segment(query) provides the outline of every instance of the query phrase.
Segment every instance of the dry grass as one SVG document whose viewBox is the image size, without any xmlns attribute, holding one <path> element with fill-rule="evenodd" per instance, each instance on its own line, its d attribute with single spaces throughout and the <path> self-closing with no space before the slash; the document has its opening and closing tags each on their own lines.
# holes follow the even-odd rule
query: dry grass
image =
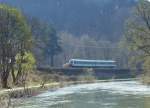
<svg viewBox="0 0 150 108">
<path fill-rule="evenodd" d="M 141 82 L 144 84 L 149 85 L 150 85 L 150 75 L 148 74 L 143 74 L 143 75 L 139 77 Z"/>
<path fill-rule="evenodd" d="M 93 69 L 84 69 L 84 74 L 77 77 L 79 78 L 76 80 L 81 81 L 87 81 L 91 82 L 97 79 L 95 77 L 93 74 Z"/>
<path fill-rule="evenodd" d="M 4 94 L 0 96 L 0 108 L 13 108 L 11 105 L 11 100 L 9 95 Z"/>
</svg>

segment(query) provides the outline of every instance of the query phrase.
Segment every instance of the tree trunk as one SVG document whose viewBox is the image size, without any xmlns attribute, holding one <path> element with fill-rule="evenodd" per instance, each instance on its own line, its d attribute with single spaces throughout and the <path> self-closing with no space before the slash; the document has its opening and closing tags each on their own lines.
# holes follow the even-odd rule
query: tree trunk
<svg viewBox="0 0 150 108">
<path fill-rule="evenodd" d="M 21 55 L 21 62 L 18 66 L 18 70 L 15 80 L 15 85 L 18 85 L 19 84 L 19 80 L 22 74 L 22 64 L 24 53 L 22 50 Z"/>
<path fill-rule="evenodd" d="M 8 88 L 7 81 L 9 74 L 9 72 L 8 71 L 4 71 L 2 74 L 1 79 L 2 84 L 2 88 Z"/>
<path fill-rule="evenodd" d="M 10 66 L 12 78 L 14 85 L 16 80 L 15 72 L 14 68 L 15 60 L 14 58 L 11 58 L 11 62 Z"/>
<path fill-rule="evenodd" d="M 54 65 L 54 55 L 51 55 L 50 58 L 50 64 L 52 68 Z"/>
<path fill-rule="evenodd" d="M 15 73 L 14 72 L 14 68 L 12 68 L 12 71 L 11 71 L 13 83 L 15 84 L 16 80 Z"/>
<path fill-rule="evenodd" d="M 7 78 L 2 78 L 2 88 L 8 88 L 7 82 Z"/>
<path fill-rule="evenodd" d="M 19 78 L 20 78 L 22 74 L 22 69 L 20 64 L 15 80 L 15 85 L 18 85 L 19 83 Z"/>
</svg>

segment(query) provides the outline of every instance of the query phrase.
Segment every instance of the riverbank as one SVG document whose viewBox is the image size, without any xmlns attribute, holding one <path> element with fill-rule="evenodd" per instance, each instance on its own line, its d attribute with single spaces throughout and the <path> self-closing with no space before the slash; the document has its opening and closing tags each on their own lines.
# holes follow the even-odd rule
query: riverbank
<svg viewBox="0 0 150 108">
<path fill-rule="evenodd" d="M 1 89 L 0 92 L 0 108 L 15 108 L 11 106 L 11 99 L 14 98 L 26 98 L 30 97 L 35 96 L 47 90 L 52 89 L 56 89 L 61 87 L 61 84 L 56 82 L 52 82 L 54 83 L 45 84 L 44 86 L 38 85 L 30 86 L 23 88 L 25 87 L 18 87 L 10 89 Z"/>
<path fill-rule="evenodd" d="M 4 89 L 0 90 L 0 96 L 3 95 L 8 95 L 12 98 L 28 97 L 33 96 L 40 93 L 41 92 L 51 89 L 55 89 L 66 86 L 75 84 L 79 84 L 92 83 L 106 82 L 117 81 L 125 81 L 136 80 L 140 80 L 137 78 L 131 78 L 127 79 L 117 79 L 101 80 L 85 81 L 77 81 L 61 82 L 57 82 L 49 83 L 42 85 L 41 84 L 37 85 L 30 86 L 23 88 L 25 87 L 18 87 L 10 89 Z"/>
<path fill-rule="evenodd" d="M 8 89 L 4 90 L 5 89 L 0 89 L 0 97 L 1 95 L 1 94 L 5 94 L 9 95 L 10 98 L 14 98 L 27 97 L 33 96 L 40 93 L 41 92 L 50 89 L 56 89 L 60 87 L 62 87 L 68 85 L 75 84 L 90 83 L 97 82 L 102 81 L 100 82 L 109 81 L 114 81 L 114 78 L 116 81 L 116 77 L 114 76 L 112 76 L 108 78 L 107 77 L 105 78 L 102 74 L 102 77 L 100 78 L 93 74 L 93 70 L 89 69 L 83 69 L 85 70 L 81 73 L 77 75 L 68 75 L 64 74 L 61 72 L 52 72 L 46 73 L 48 72 L 34 71 L 29 73 L 27 78 L 25 82 L 25 85 L 19 85 L 15 86 L 12 82 L 12 78 L 9 79 L 9 84 L 12 89 Z M 98 80 L 100 79 L 108 79 L 106 80 Z M 23 87 L 18 87 L 18 86 L 22 86 Z M 121 76 L 120 78 L 122 78 Z M 120 80 L 119 78 L 118 80 Z M 111 80 L 108 80 L 109 79 Z"/>
<path fill-rule="evenodd" d="M 12 107 L 7 107 L 11 105 L 11 99 L 14 98 L 26 98 L 30 97 L 35 96 L 48 90 L 55 90 L 59 88 L 71 85 L 79 84 L 92 83 L 106 82 L 123 81 L 137 80 L 139 79 L 135 79 L 135 78 L 133 79 L 114 79 L 104 80 L 100 80 L 84 81 L 77 81 L 61 82 L 55 82 L 49 83 L 42 85 L 41 84 L 37 85 L 30 86 L 23 88 L 25 87 L 18 87 L 10 89 L 4 89 L 0 90 L 0 106 L 3 106 L 3 108 L 10 108 Z"/>
<path fill-rule="evenodd" d="M 149 108 L 150 106 L 149 102 L 150 100 L 150 87 L 144 85 L 138 81 L 137 80 L 125 81 L 122 80 L 120 81 L 104 82 L 100 83 L 80 84 L 68 86 L 63 87 L 56 90 L 53 90 L 45 91 L 37 96 L 32 97 L 28 98 L 12 99 L 12 105 L 16 108 L 129 108 L 127 107 L 134 108 Z"/>
</svg>

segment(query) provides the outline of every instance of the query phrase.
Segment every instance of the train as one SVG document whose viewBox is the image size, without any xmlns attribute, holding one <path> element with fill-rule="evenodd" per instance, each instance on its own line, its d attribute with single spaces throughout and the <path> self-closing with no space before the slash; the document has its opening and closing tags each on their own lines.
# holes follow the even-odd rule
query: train
<svg viewBox="0 0 150 108">
<path fill-rule="evenodd" d="M 80 59 L 70 59 L 69 62 L 63 65 L 64 68 L 70 68 L 68 67 L 79 68 L 77 67 L 82 68 L 116 68 L 117 67 L 116 62 L 117 61 L 111 60 L 94 60 Z"/>
</svg>

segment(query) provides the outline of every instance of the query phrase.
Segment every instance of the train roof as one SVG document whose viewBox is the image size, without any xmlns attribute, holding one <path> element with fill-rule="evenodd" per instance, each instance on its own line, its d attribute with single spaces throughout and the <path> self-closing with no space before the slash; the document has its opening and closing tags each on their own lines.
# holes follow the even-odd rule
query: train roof
<svg viewBox="0 0 150 108">
<path fill-rule="evenodd" d="M 111 60 L 94 60 L 82 59 L 71 59 L 71 61 L 77 61 L 90 62 L 115 62 L 117 61 Z"/>
</svg>

